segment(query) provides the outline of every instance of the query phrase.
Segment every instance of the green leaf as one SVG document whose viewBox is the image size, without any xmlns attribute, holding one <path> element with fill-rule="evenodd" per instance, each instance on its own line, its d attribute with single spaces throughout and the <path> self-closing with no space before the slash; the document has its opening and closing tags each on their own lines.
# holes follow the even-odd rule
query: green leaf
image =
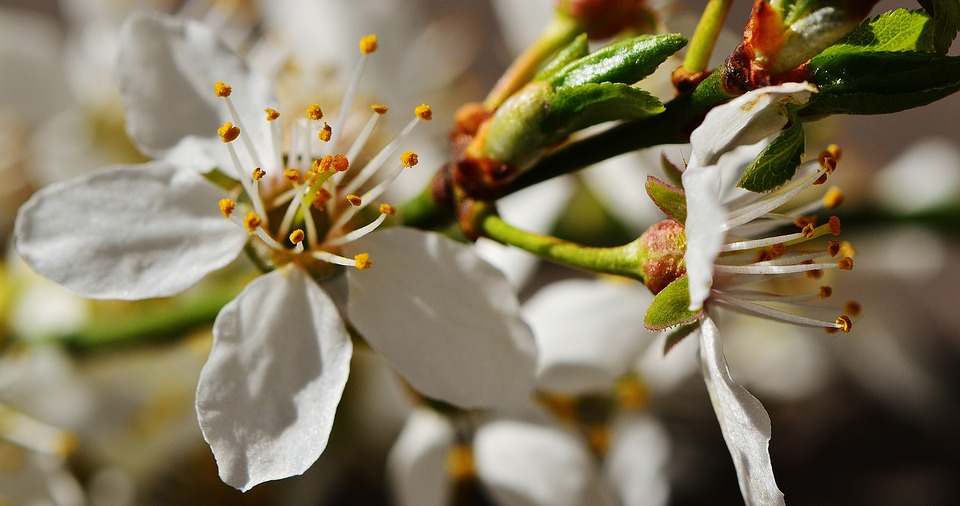
<svg viewBox="0 0 960 506">
<path fill-rule="evenodd" d="M 680 327 L 668 334 L 664 344 L 664 355 L 666 355 L 671 349 L 682 341 L 686 337 L 694 331 L 699 328 L 699 324 L 687 324 Z"/>
<path fill-rule="evenodd" d="M 910 51 L 930 52 L 934 51 L 934 24 L 932 18 L 922 10 L 897 9 L 865 21 L 845 37 L 822 52 L 820 56 L 848 53 Z"/>
<path fill-rule="evenodd" d="M 549 138 L 558 140 L 574 131 L 607 121 L 643 118 L 662 112 L 665 108 L 656 97 L 644 91 L 625 84 L 605 82 L 597 84 L 590 83 L 573 87 L 562 88 L 550 99 L 549 114 L 543 124 L 543 129 Z"/>
<path fill-rule="evenodd" d="M 611 44 L 587 56 L 570 63 L 560 70 L 556 74 L 549 82 L 557 90 L 592 83 L 601 83 L 605 82 L 633 84 L 654 72 L 657 67 L 686 44 L 687 40 L 679 34 L 666 34 L 664 35 L 644 35 Z"/>
<path fill-rule="evenodd" d="M 679 325 L 691 324 L 704 316 L 704 310 L 692 311 L 688 309 L 690 303 L 688 278 L 684 275 L 672 282 L 657 294 L 648 309 L 644 319 L 645 327 L 653 331 L 659 331 Z"/>
<path fill-rule="evenodd" d="M 934 50 L 940 54 L 946 54 L 957 35 L 960 30 L 960 3 L 955 0 L 919 0 L 919 2 L 931 16 L 934 22 Z"/>
<path fill-rule="evenodd" d="M 747 190 L 760 193 L 772 190 L 780 186 L 792 178 L 800 164 L 804 149 L 804 129 L 801 121 L 795 117 L 790 125 L 777 136 L 770 144 L 766 146 L 754 161 L 748 166 L 737 186 Z"/>
<path fill-rule="evenodd" d="M 588 40 L 586 34 L 582 34 L 577 37 L 567 46 L 559 51 L 538 73 L 532 80 L 537 81 L 548 81 L 556 77 L 557 73 L 570 63 L 586 56 L 589 54 Z"/>
<path fill-rule="evenodd" d="M 667 183 L 651 175 L 648 175 L 645 186 L 647 193 L 658 207 L 669 217 L 682 224 L 686 222 L 686 198 L 685 194 L 682 190 Z"/>
</svg>

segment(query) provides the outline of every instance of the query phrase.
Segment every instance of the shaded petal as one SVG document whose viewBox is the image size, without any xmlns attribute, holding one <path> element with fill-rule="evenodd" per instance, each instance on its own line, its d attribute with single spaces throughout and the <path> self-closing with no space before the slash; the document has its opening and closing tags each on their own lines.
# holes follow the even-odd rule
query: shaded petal
<svg viewBox="0 0 960 506">
<path fill-rule="evenodd" d="M 580 279 L 556 282 L 538 291 L 523 307 L 523 315 L 533 329 L 539 351 L 537 387 L 548 391 L 575 394 L 609 390 L 619 376 L 627 370 L 650 340 L 653 334 L 644 330 L 644 317 L 642 309 L 650 303 L 652 296 L 649 291 L 633 282 L 623 283 L 613 281 Z"/>
<path fill-rule="evenodd" d="M 478 476 L 497 504 L 507 505 L 578 506 L 588 504 L 603 504 L 598 470 L 584 442 L 570 433 L 553 427 L 509 420 L 500 420 L 486 424 L 478 430 L 474 440 L 474 456 Z"/>
<path fill-rule="evenodd" d="M 817 91 L 816 87 L 808 83 L 791 83 L 767 87 L 751 91 L 711 110 L 702 123 L 691 135 L 692 150 L 689 162 L 689 167 L 698 167 L 715 164 L 720 156 L 736 146 L 755 143 L 780 131 L 789 119 L 787 110 L 789 106 L 801 105 L 807 102 L 811 94 Z"/>
<path fill-rule="evenodd" d="M 687 199 L 687 218 L 685 223 L 686 249 L 684 256 L 689 285 L 690 297 L 689 310 L 694 311 L 701 309 L 712 285 L 713 266 L 722 246 L 726 231 L 723 227 L 726 215 L 726 211 L 721 202 L 721 172 L 717 166 L 691 166 L 681 175 Z"/>
<path fill-rule="evenodd" d="M 448 455 L 455 442 L 455 433 L 453 427 L 446 418 L 431 410 L 420 408 L 411 413 L 388 457 L 387 470 L 397 506 L 443 506 L 450 503 L 452 491 L 452 484 L 447 467 Z"/>
<path fill-rule="evenodd" d="M 526 401 L 534 381 L 536 353 L 532 332 L 520 317 L 518 301 L 503 274 L 477 256 L 473 249 L 436 234 L 411 229 L 397 228 L 374 232 L 350 246 L 356 252 L 367 251 L 375 265 L 364 271 L 348 270 L 349 318 L 373 348 L 385 356 L 416 389 L 425 394 L 463 407 L 484 407 Z"/>
<path fill-rule="evenodd" d="M 19 211 L 15 227 L 17 250 L 35 271 L 85 297 L 107 299 L 140 299 L 173 295 L 193 285 L 207 274 L 228 264 L 239 254 L 248 238 L 247 232 L 224 218 L 217 205 L 224 193 L 192 171 L 180 170 L 162 161 L 138 165 L 121 165 L 47 187 L 33 196 Z"/>
<path fill-rule="evenodd" d="M 621 504 L 635 506 L 658 506 L 667 504 L 671 492 L 666 467 L 670 459 L 671 441 L 665 428 L 653 417 L 640 413 L 624 413 L 617 417 L 612 426 L 611 448 L 607 454 L 605 462 L 605 470 L 609 480 L 620 497 Z"/>
<path fill-rule="evenodd" d="M 243 492 L 260 483 L 301 474 L 314 463 L 326 447 L 336 410 L 349 374 L 352 345 L 339 313 L 330 298 L 300 268 L 290 267 L 263 275 L 251 282 L 241 294 L 222 309 L 214 324 L 214 343 L 207 362 L 202 369 L 197 390 L 196 406 L 200 427 L 216 458 L 221 480 Z"/>
<path fill-rule="evenodd" d="M 718 329 L 710 317 L 705 317 L 700 328 L 701 364 L 704 377 L 723 435 L 737 471 L 741 492 L 747 505 L 767 505 L 784 504 L 783 494 L 778 488 L 774 477 L 769 451 L 769 443 L 771 436 L 771 422 L 762 404 L 745 389 L 732 380 L 723 352 Z"/>
<path fill-rule="evenodd" d="M 182 166 L 205 172 L 216 167 L 229 174 L 235 173 L 228 151 L 219 138 L 217 130 L 225 121 L 232 121 L 223 99 L 216 97 L 213 91 L 215 82 L 222 81 L 233 86 L 234 93 L 232 97 L 246 128 L 242 134 L 250 137 L 262 160 L 269 161 L 269 125 L 262 112 L 265 107 L 276 107 L 268 81 L 250 72 L 243 61 L 224 44 L 211 29 L 197 22 L 177 18 L 140 14 L 128 19 L 121 30 L 117 68 L 120 90 L 125 108 L 128 133 L 143 151 L 154 158 L 162 158 Z"/>
</svg>

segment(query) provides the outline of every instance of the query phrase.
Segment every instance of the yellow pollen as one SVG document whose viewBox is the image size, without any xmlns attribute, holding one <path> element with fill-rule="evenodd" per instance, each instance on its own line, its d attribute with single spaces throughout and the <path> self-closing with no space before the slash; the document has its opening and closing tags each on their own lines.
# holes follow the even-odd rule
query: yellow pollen
<svg viewBox="0 0 960 506">
<path fill-rule="evenodd" d="M 406 151 L 401 155 L 400 159 L 404 167 L 409 168 L 415 166 L 419 163 L 419 159 L 417 153 L 410 151 Z"/>
<path fill-rule="evenodd" d="M 231 142 L 237 138 L 240 133 L 240 129 L 232 124 L 231 122 L 225 122 L 218 130 L 218 134 L 220 135 L 222 142 L 227 143 Z"/>
<path fill-rule="evenodd" d="M 362 201 L 360 197 L 356 195 L 352 194 L 351 194 L 346 197 L 346 199 L 352 206 L 359 207 L 362 203 Z"/>
<path fill-rule="evenodd" d="M 840 235 L 840 230 L 841 228 L 840 223 L 840 219 L 836 216 L 831 216 L 828 221 L 831 232 L 834 236 Z"/>
<path fill-rule="evenodd" d="M 261 219 L 255 212 L 251 211 L 243 218 L 244 225 L 246 229 L 252 232 L 258 228 L 262 223 Z"/>
<path fill-rule="evenodd" d="M 338 172 L 343 172 L 349 169 L 349 161 L 345 155 L 339 154 L 335 154 L 332 159 L 332 168 Z"/>
<path fill-rule="evenodd" d="M 827 146 L 827 151 L 834 159 L 838 161 L 841 159 L 842 151 L 840 147 L 836 144 L 831 144 Z"/>
<path fill-rule="evenodd" d="M 838 241 L 834 241 L 830 240 L 828 241 L 827 252 L 831 257 L 835 257 L 839 253 L 841 248 L 841 243 Z"/>
<path fill-rule="evenodd" d="M 252 178 L 256 181 L 258 181 L 263 178 L 266 174 L 266 172 L 259 167 L 256 167 L 252 172 Z"/>
<path fill-rule="evenodd" d="M 826 209 L 834 209 L 840 206 L 844 201 L 844 195 L 840 188 L 834 186 L 830 188 L 824 196 L 823 200 L 823 204 Z"/>
<path fill-rule="evenodd" d="M 860 303 L 855 301 L 848 301 L 844 306 L 844 311 L 854 317 L 857 317 L 862 311 L 862 307 Z"/>
<path fill-rule="evenodd" d="M 838 268 L 842 270 L 853 270 L 853 259 L 849 257 L 842 257 L 838 263 Z"/>
<path fill-rule="evenodd" d="M 473 455 L 471 448 L 464 444 L 458 444 L 449 449 L 446 460 L 446 465 L 449 476 L 455 483 L 472 479 L 475 475 L 475 471 Z"/>
<path fill-rule="evenodd" d="M 823 299 L 830 297 L 832 294 L 832 288 L 829 286 L 821 286 L 819 290 L 819 296 L 822 300 Z"/>
<path fill-rule="evenodd" d="M 846 333 L 851 331 L 853 324 L 849 316 L 845 315 L 841 315 L 837 317 L 835 323 L 839 326 L 839 330 Z"/>
<path fill-rule="evenodd" d="M 387 113 L 389 108 L 385 105 L 381 104 L 373 104 L 372 103 L 371 108 L 376 114 L 382 115 Z"/>
<path fill-rule="evenodd" d="M 389 204 L 383 203 L 379 205 L 379 210 L 380 214 L 393 215 L 396 213 L 397 209 L 393 206 Z"/>
<path fill-rule="evenodd" d="M 266 117 L 267 121 L 273 121 L 279 118 L 280 117 L 280 113 L 274 109 L 270 108 L 263 109 L 266 114 Z"/>
<path fill-rule="evenodd" d="M 374 52 L 378 49 L 377 37 L 375 34 L 371 34 L 365 36 L 360 39 L 359 45 L 361 53 L 365 55 L 370 54 Z"/>
<path fill-rule="evenodd" d="M 294 244 L 298 244 L 302 242 L 305 237 L 305 232 L 301 229 L 297 229 L 290 233 L 289 238 L 290 242 Z"/>
<path fill-rule="evenodd" d="M 318 138 L 324 142 L 329 142 L 332 136 L 332 129 L 330 125 L 325 122 L 323 127 L 318 133 Z"/>
<path fill-rule="evenodd" d="M 285 178 L 289 181 L 293 183 L 299 183 L 301 179 L 301 175 L 298 170 L 292 168 L 284 170 L 283 174 Z"/>
<path fill-rule="evenodd" d="M 843 256 L 852 258 L 856 256 L 857 251 L 852 245 L 852 244 L 847 241 L 843 241 L 840 246 L 839 253 Z"/>
<path fill-rule="evenodd" d="M 427 121 L 432 120 L 432 110 L 430 106 L 424 103 L 423 103 L 415 108 L 415 112 L 416 116 L 422 120 Z"/>
<path fill-rule="evenodd" d="M 321 108 L 318 104 L 313 104 L 307 108 L 306 113 L 308 119 L 316 121 L 322 119 L 323 115 Z"/>
<path fill-rule="evenodd" d="M 367 253 L 361 253 L 356 255 L 355 255 L 354 259 L 356 263 L 356 268 L 359 270 L 363 270 L 369 268 L 374 264 Z"/>
<path fill-rule="evenodd" d="M 230 96 L 232 92 L 232 87 L 224 82 L 217 81 L 214 86 L 215 95 L 218 97 L 225 98 Z"/>
<path fill-rule="evenodd" d="M 232 199 L 224 198 L 219 201 L 219 206 L 220 210 L 224 217 L 229 218 L 232 214 L 236 207 L 236 203 Z"/>
</svg>

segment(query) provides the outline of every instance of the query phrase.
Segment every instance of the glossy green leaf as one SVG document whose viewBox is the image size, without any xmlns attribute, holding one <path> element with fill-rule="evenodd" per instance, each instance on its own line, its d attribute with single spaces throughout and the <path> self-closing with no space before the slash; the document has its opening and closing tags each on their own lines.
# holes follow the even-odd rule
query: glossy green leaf
<svg viewBox="0 0 960 506">
<path fill-rule="evenodd" d="M 597 84 L 590 83 L 558 90 L 550 101 L 549 114 L 544 122 L 543 129 L 551 137 L 557 134 L 563 136 L 580 129 L 607 121 L 634 119 L 650 116 L 662 112 L 665 108 L 656 97 L 644 91 L 625 84 L 605 82 Z"/>
<path fill-rule="evenodd" d="M 845 37 L 822 52 L 820 56 L 829 56 L 833 54 L 875 52 L 910 51 L 932 52 L 934 47 L 934 26 L 932 18 L 922 10 L 897 9 L 865 21 Z"/>
<path fill-rule="evenodd" d="M 552 79 L 566 66 L 571 63 L 588 55 L 589 53 L 588 39 L 586 34 L 582 34 L 567 46 L 559 51 L 539 72 L 533 79 L 535 81 L 548 81 Z"/>
<path fill-rule="evenodd" d="M 688 277 L 682 276 L 672 282 L 657 294 L 648 309 L 644 319 L 645 327 L 655 332 L 679 325 L 690 324 L 704 317 L 704 310 L 692 311 L 688 309 L 690 302 Z"/>
<path fill-rule="evenodd" d="M 919 2 L 930 15 L 933 19 L 934 25 L 934 48 L 937 53 L 942 54 L 946 54 L 955 38 L 960 30 L 960 3 L 956 0 L 919 0 Z"/>
<path fill-rule="evenodd" d="M 746 169 L 737 186 L 753 192 L 764 192 L 772 190 L 784 184 L 792 178 L 800 164 L 805 142 L 803 124 L 798 118 L 794 118 L 791 125 L 784 130 L 768 145 L 761 152 L 757 157 Z"/>
<path fill-rule="evenodd" d="M 663 35 L 645 35 L 610 44 L 587 56 L 570 63 L 560 70 L 556 74 L 549 82 L 557 90 L 592 83 L 601 83 L 605 82 L 631 84 L 638 82 L 655 71 L 657 67 L 686 44 L 687 40 L 679 34 L 665 34 Z"/>
<path fill-rule="evenodd" d="M 686 195 L 682 190 L 667 183 L 651 175 L 648 175 L 645 186 L 647 193 L 658 207 L 669 217 L 682 224 L 686 221 Z"/>
</svg>

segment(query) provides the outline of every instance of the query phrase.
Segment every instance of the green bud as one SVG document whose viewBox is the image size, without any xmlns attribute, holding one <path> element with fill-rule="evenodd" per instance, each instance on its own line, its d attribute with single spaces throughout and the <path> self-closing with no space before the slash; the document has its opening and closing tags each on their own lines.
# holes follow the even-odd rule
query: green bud
<svg viewBox="0 0 960 506">
<path fill-rule="evenodd" d="M 668 285 L 685 274 L 685 265 L 684 256 L 686 248 L 686 238 L 683 225 L 672 219 L 668 219 L 655 224 L 646 230 L 638 241 L 640 261 L 640 272 L 647 287 L 655 294 L 659 293 Z"/>
</svg>

